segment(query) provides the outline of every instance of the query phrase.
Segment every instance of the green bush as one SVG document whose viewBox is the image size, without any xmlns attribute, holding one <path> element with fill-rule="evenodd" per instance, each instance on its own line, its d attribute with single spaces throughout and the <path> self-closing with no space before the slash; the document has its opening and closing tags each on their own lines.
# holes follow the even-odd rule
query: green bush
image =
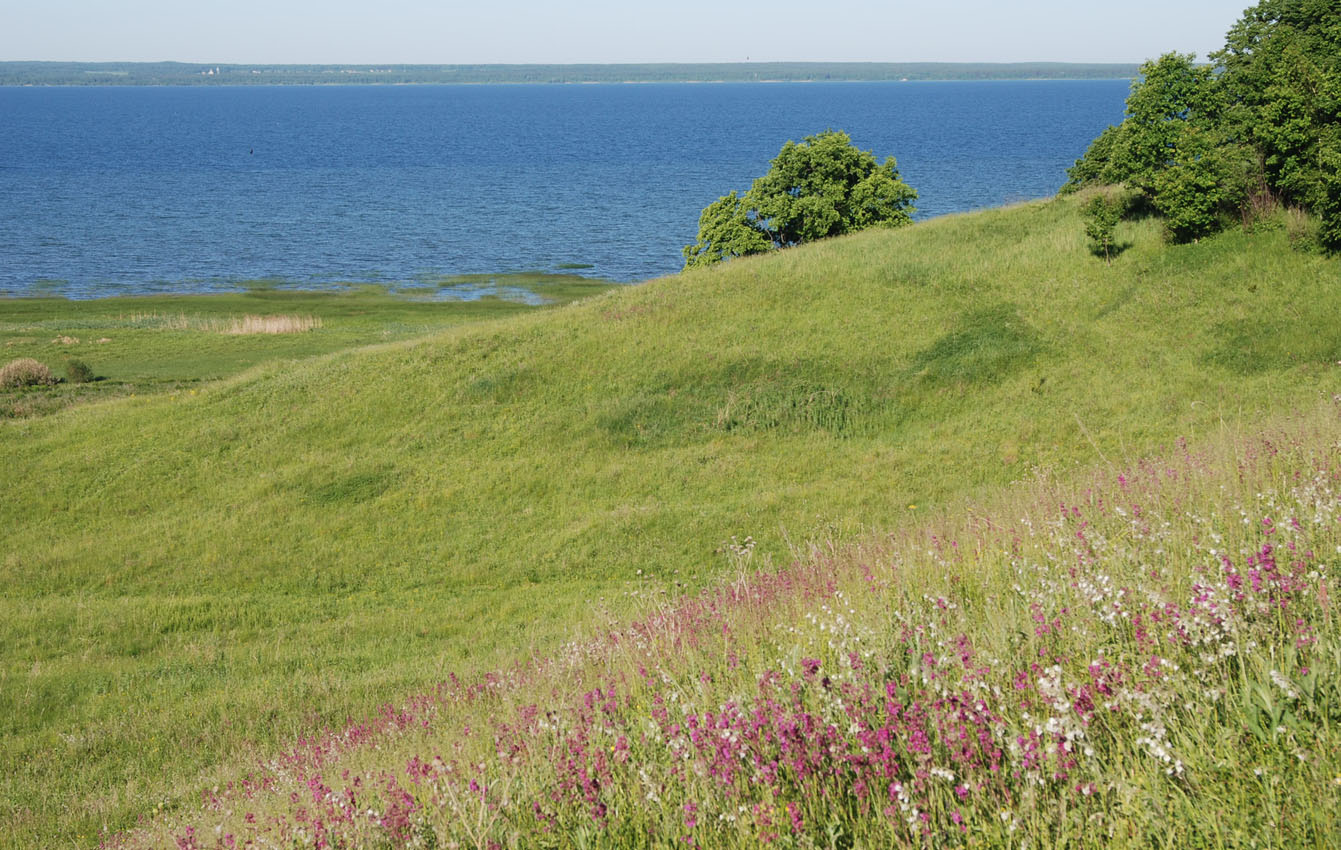
<svg viewBox="0 0 1341 850">
<path fill-rule="evenodd" d="M 65 370 L 67 379 L 73 383 L 86 383 L 92 381 L 94 378 L 93 370 L 84 362 L 78 359 L 71 359 L 66 362 Z"/>
<path fill-rule="evenodd" d="M 55 383 L 55 379 L 47 366 L 31 358 L 21 358 L 11 362 L 0 368 L 0 387 L 7 388 L 13 388 L 40 385 L 50 385 Z"/>
<path fill-rule="evenodd" d="M 1091 250 L 1098 256 L 1102 256 L 1110 265 L 1115 246 L 1115 229 L 1125 210 L 1125 203 L 1121 197 L 1097 194 L 1083 208 L 1086 235 L 1091 241 Z"/>
</svg>

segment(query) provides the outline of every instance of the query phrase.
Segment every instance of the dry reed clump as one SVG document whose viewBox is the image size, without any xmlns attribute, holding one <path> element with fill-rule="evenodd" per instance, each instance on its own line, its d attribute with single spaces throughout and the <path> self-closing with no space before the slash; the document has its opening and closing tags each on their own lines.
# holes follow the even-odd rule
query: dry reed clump
<svg viewBox="0 0 1341 850">
<path fill-rule="evenodd" d="M 11 388 L 41 385 L 51 385 L 55 383 L 55 379 L 48 367 L 35 359 L 29 358 L 21 358 L 12 361 L 0 368 L 0 387 Z"/>
<path fill-rule="evenodd" d="M 258 316 L 248 315 L 238 319 L 233 319 L 221 333 L 233 335 L 302 333 L 321 327 L 322 323 L 320 318 L 311 316 L 294 316 L 290 315 L 270 316 Z"/>
<path fill-rule="evenodd" d="M 240 318 L 191 317 L 184 314 L 135 314 L 123 319 L 129 327 L 160 330 L 200 331 L 233 335 L 300 333 L 323 327 L 320 317 L 288 315 L 268 316 L 246 315 Z"/>
</svg>

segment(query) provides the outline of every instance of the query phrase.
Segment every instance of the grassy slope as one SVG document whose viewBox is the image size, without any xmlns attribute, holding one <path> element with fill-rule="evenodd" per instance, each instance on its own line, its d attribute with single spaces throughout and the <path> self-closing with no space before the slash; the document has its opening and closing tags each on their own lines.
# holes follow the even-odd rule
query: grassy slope
<svg viewBox="0 0 1341 850">
<path fill-rule="evenodd" d="M 1336 263 L 1290 252 L 1282 233 L 1231 234 L 1190 247 L 1163 247 L 1153 222 L 1126 223 L 1118 235 L 1134 244 L 1109 269 L 1086 253 L 1074 199 L 937 220 L 904 231 L 871 233 L 608 294 L 556 311 L 454 330 L 432 338 L 260 368 L 189 397 L 130 399 L 1 426 L 0 469 L 7 470 L 0 604 L 0 799 L 13 834 L 76 837 L 226 775 L 248 751 L 354 713 L 443 676 L 575 633 L 642 570 L 693 582 L 725 561 L 716 551 L 731 535 L 756 537 L 760 553 L 786 558 L 788 539 L 847 536 L 1026 474 L 1031 467 L 1131 456 L 1170 440 L 1339 387 L 1341 276 Z"/>
<path fill-rule="evenodd" d="M 1331 401 L 1305 413 L 1249 423 L 1121 469 L 1100 465 L 991 490 L 987 498 L 856 545 L 818 546 L 777 571 L 751 571 L 749 546 L 736 548 L 740 572 L 696 594 L 663 596 L 652 581 L 639 588 L 644 609 L 534 663 L 446 684 L 354 726 L 332 729 L 272 756 L 245 787 L 214 789 L 198 807 L 163 817 L 110 843 L 112 849 L 208 847 L 213 834 L 227 847 L 311 846 L 302 836 L 321 835 L 331 847 L 756 848 L 1026 847 L 1332 847 L 1341 824 L 1341 634 L 1335 612 L 1341 520 L 1341 407 Z"/>
</svg>

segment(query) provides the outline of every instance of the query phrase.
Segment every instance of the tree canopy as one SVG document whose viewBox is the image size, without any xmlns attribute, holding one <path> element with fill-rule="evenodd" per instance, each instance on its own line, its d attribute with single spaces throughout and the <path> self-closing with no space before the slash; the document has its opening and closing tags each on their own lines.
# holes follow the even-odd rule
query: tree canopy
<svg viewBox="0 0 1341 850">
<path fill-rule="evenodd" d="M 684 248 L 686 268 L 707 265 L 735 257 L 749 255 L 875 227 L 896 227 L 910 223 L 916 191 L 902 182 L 892 156 L 880 163 L 871 152 L 857 149 L 846 132 L 831 130 L 807 137 L 801 142 L 788 141 L 771 163 L 769 172 L 756 180 L 742 197 L 734 191 L 706 207 L 701 214 L 697 242 Z"/>
<path fill-rule="evenodd" d="M 1125 121 L 1105 131 L 1070 171 L 1068 187 L 1124 182 L 1141 191 L 1166 220 L 1171 238 L 1184 242 L 1214 231 L 1225 219 L 1263 197 L 1309 210 L 1321 220 L 1319 239 L 1328 250 L 1341 250 L 1341 0 L 1261 0 L 1228 32 L 1225 48 L 1212 56 L 1213 65 L 1195 66 L 1192 56 L 1171 53 L 1144 65 L 1127 101 Z"/>
</svg>

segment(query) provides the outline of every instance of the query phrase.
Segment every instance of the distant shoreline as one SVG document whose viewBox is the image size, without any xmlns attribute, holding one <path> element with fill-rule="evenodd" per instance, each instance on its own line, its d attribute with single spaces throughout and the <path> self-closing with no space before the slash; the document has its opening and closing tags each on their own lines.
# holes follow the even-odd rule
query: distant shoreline
<svg viewBox="0 0 1341 850">
<path fill-rule="evenodd" d="M 1140 67 L 1134 63 L 895 63 L 819 62 L 490 65 L 298 65 L 108 62 L 8 62 L 0 62 L 0 86 L 153 86 L 555 84 L 724 83 L 1004 81 L 1132 79 Z"/>
</svg>

